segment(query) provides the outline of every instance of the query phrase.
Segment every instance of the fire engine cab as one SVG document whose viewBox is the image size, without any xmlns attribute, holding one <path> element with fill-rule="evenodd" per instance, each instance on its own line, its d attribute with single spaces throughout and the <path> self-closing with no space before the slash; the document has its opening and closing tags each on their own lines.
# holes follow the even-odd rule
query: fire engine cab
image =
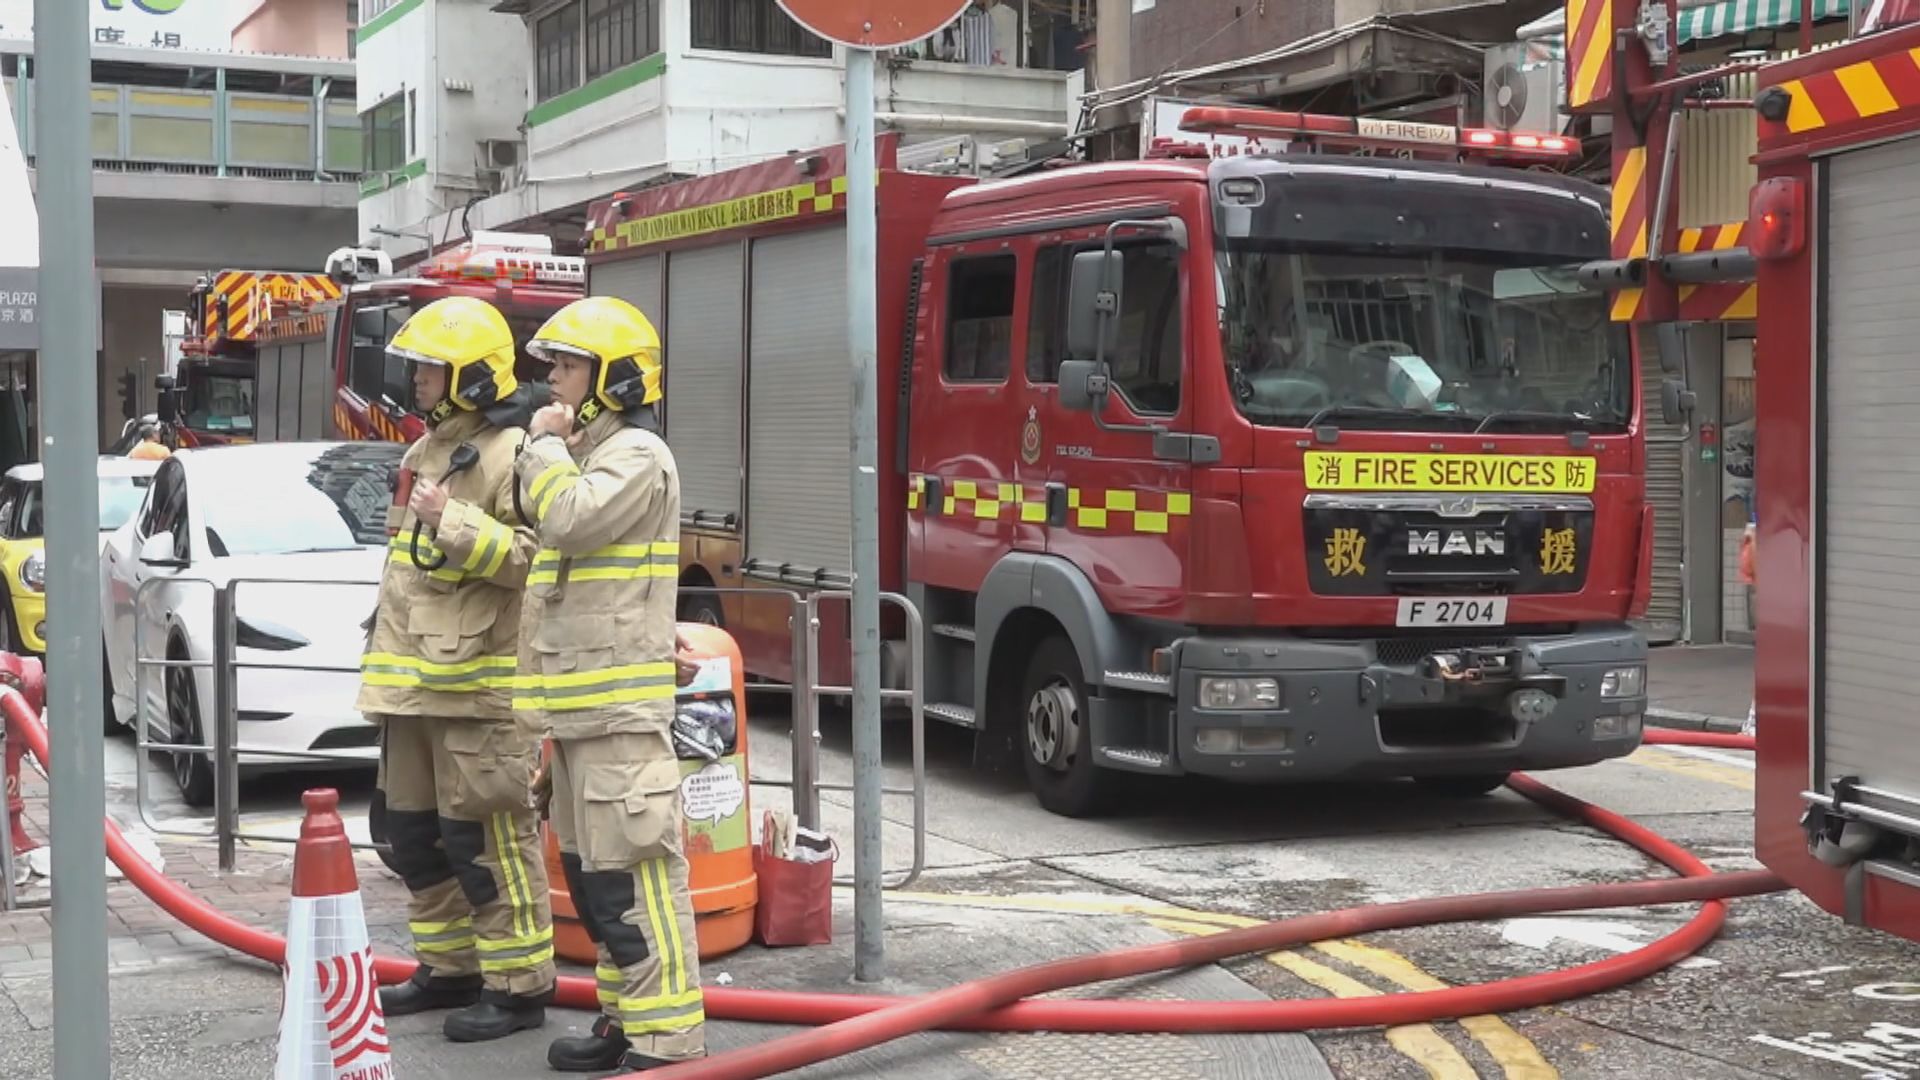
<svg viewBox="0 0 1920 1080">
<path fill-rule="evenodd" d="M 257 357 L 263 329 L 283 312 L 305 309 L 337 299 L 341 288 L 323 274 L 226 269 L 201 278 L 189 296 L 189 335 L 180 344 L 179 357 L 172 370 L 155 381 L 161 392 L 160 415 L 171 424 L 182 446 L 194 446 L 251 441 L 254 435 Z"/>
<path fill-rule="evenodd" d="M 1617 84 L 1587 101 L 1571 86 L 1574 106 L 1613 115 L 1615 206 L 1633 208 L 1615 222 L 1614 258 L 1588 268 L 1587 281 L 1612 285 L 1615 316 L 1668 327 L 1715 316 L 1714 292 L 1757 290 L 1756 845 L 1757 857 L 1821 906 L 1854 922 L 1920 941 L 1920 742 L 1914 736 L 1911 676 L 1920 648 L 1920 583 L 1913 540 L 1920 523 L 1920 443 L 1914 440 L 1914 403 L 1920 400 L 1920 309 L 1914 283 L 1920 276 L 1920 4 L 1881 0 L 1865 6 L 1853 40 L 1782 61 L 1683 73 L 1664 43 L 1678 6 L 1658 0 L 1641 10 L 1616 0 L 1592 6 L 1591 31 L 1572 38 L 1568 67 Z M 1714 230 L 1740 242 L 1710 246 L 1673 227 L 1673 174 L 1685 164 L 1670 121 L 1696 85 L 1757 68 L 1750 106 L 1757 120 L 1757 175 L 1745 220 Z M 1683 415 L 1692 400 L 1683 337 L 1663 334 L 1667 412 Z"/>
<path fill-rule="evenodd" d="M 1630 620 L 1648 599 L 1651 554 L 1634 349 L 1573 270 L 1608 251 L 1606 192 L 1555 173 L 1574 147 L 1446 127 L 1203 107 L 1186 114 L 1186 130 L 1255 132 L 1287 153 L 1219 159 L 1170 141 L 1156 160 L 1069 166 L 987 184 L 901 171 L 892 139 L 878 149 L 881 564 L 851 566 L 843 158 L 834 147 L 599 202 L 590 209 L 589 290 L 632 300 L 664 329 L 668 386 L 664 425 L 682 474 L 684 584 L 775 589 L 844 588 L 858 572 L 910 597 L 923 615 L 927 714 L 979 731 L 985 748 L 1016 752 L 1041 803 L 1059 814 L 1090 814 L 1110 804 L 1121 772 L 1260 780 L 1408 776 L 1465 794 L 1491 790 L 1512 770 L 1579 765 L 1630 753 L 1641 738 L 1646 644 Z M 726 624 L 759 676 L 791 677 L 785 605 L 690 596 L 682 615 Z M 824 629 L 820 679 L 846 685 L 845 623 Z M 884 679 L 901 684 L 904 624 L 883 652 Z"/>
<path fill-rule="evenodd" d="M 329 258 L 326 278 L 336 284 L 336 298 L 288 310 L 260 330 L 260 370 L 255 427 L 262 441 L 334 437 L 409 442 L 425 433 L 424 421 L 411 409 L 412 393 L 399 362 L 386 355 L 386 345 L 416 309 L 444 296 L 473 296 L 493 303 L 505 315 L 520 348 L 518 378 L 530 384 L 544 383 L 545 369 L 525 354 L 524 345 L 551 314 L 584 294 L 585 266 L 582 258 L 554 255 L 551 239 L 543 235 L 480 231 L 467 242 L 434 257 L 416 271 L 395 275 L 389 257 L 377 250 L 342 248 Z"/>
</svg>

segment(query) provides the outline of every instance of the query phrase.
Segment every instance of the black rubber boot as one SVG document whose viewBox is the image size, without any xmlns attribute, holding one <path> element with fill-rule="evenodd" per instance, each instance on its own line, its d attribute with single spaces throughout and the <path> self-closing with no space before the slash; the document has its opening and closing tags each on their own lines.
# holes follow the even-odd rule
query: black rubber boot
<svg viewBox="0 0 1920 1080">
<path fill-rule="evenodd" d="M 697 1060 L 706 1056 L 702 1054 L 689 1058 L 665 1059 L 642 1054 L 636 1051 L 628 1051 L 620 1063 L 621 1068 L 630 1072 L 639 1072 L 681 1064 L 687 1061 Z"/>
<path fill-rule="evenodd" d="M 471 1005 L 479 1000 L 482 987 L 481 976 L 434 977 L 428 968 L 423 965 L 416 969 L 409 981 L 380 989 L 379 993 L 383 1014 L 388 1017 L 400 1017 L 434 1010 L 459 1008 Z"/>
<path fill-rule="evenodd" d="M 447 1017 L 444 1026 L 444 1035 L 453 1042 L 474 1043 L 500 1039 L 520 1031 L 541 1028 L 544 1024 L 546 1006 L 554 999 L 551 991 L 535 996 L 513 996 L 502 991 L 486 990 L 480 994 L 478 1002 Z"/>
<path fill-rule="evenodd" d="M 548 1060 L 550 1067 L 557 1071 L 587 1073 L 608 1071 L 621 1067 L 631 1044 L 618 1025 L 603 1015 L 595 1019 L 588 1035 L 556 1039 L 549 1047 Z"/>
</svg>

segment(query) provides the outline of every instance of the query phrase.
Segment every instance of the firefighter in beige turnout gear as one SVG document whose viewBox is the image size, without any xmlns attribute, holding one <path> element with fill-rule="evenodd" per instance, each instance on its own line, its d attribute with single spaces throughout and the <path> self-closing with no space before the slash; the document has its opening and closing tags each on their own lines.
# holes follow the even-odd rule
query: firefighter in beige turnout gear
<svg viewBox="0 0 1920 1080">
<path fill-rule="evenodd" d="M 531 411 L 531 395 L 514 378 L 515 340 L 502 314 L 478 298 L 445 298 L 421 308 L 397 333 L 387 351 L 406 361 L 429 434 L 409 448 L 402 465 L 415 475 L 409 506 L 390 510 L 391 545 L 362 669 L 358 708 L 382 726 L 379 789 L 392 866 L 410 890 L 409 922 L 420 965 L 409 982 L 382 990 L 383 1007 L 390 1017 L 449 1007 L 445 1035 L 462 1043 L 490 1040 L 542 1025 L 556 983 L 548 880 L 529 790 L 539 746 L 512 718 L 512 690 L 524 584 L 536 545 L 533 533 L 514 513 L 512 465 Z"/>
<path fill-rule="evenodd" d="M 669 734 L 677 680 L 675 626 L 680 498 L 675 460 L 656 431 L 662 372 L 659 337 L 638 309 L 613 297 L 591 297 L 571 304 L 554 315 L 529 343 L 529 351 L 553 363 L 553 403 L 536 414 L 516 466 L 522 500 L 538 533 L 521 642 L 514 712 L 534 734 L 552 736 L 550 814 L 569 888 L 587 933 L 597 945 L 600 1016 L 587 1036 L 555 1041 L 548 1062 L 561 1072 L 648 1068 L 704 1055 L 704 1008 L 680 822 L 678 759 Z"/>
</svg>

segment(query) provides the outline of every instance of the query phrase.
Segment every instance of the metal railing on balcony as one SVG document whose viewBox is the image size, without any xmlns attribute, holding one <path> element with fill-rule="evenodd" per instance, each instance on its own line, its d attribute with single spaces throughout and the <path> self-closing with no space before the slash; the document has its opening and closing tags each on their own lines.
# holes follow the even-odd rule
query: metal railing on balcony
<svg viewBox="0 0 1920 1080">
<path fill-rule="evenodd" d="M 287 180 L 358 181 L 362 167 L 361 128 L 352 100 L 233 91 L 95 84 L 92 89 L 92 145 L 96 168 L 109 171 L 244 177 Z M 33 119 L 31 80 L 4 79 L 23 149 L 31 164 L 37 143 Z"/>
</svg>

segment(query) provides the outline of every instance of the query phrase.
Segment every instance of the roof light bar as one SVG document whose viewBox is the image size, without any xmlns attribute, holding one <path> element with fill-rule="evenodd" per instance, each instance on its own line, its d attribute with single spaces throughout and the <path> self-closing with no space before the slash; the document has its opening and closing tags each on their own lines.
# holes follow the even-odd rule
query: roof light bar
<svg viewBox="0 0 1920 1080">
<path fill-rule="evenodd" d="M 1515 132 L 1363 117 L 1357 118 L 1251 108 L 1207 106 L 1190 109 L 1182 117 L 1181 130 L 1198 133 L 1281 136 L 1310 143 L 1346 147 L 1405 147 L 1440 152 L 1469 153 L 1492 158 L 1568 159 L 1579 153 L 1579 141 L 1561 136 L 1529 132 Z"/>
</svg>

